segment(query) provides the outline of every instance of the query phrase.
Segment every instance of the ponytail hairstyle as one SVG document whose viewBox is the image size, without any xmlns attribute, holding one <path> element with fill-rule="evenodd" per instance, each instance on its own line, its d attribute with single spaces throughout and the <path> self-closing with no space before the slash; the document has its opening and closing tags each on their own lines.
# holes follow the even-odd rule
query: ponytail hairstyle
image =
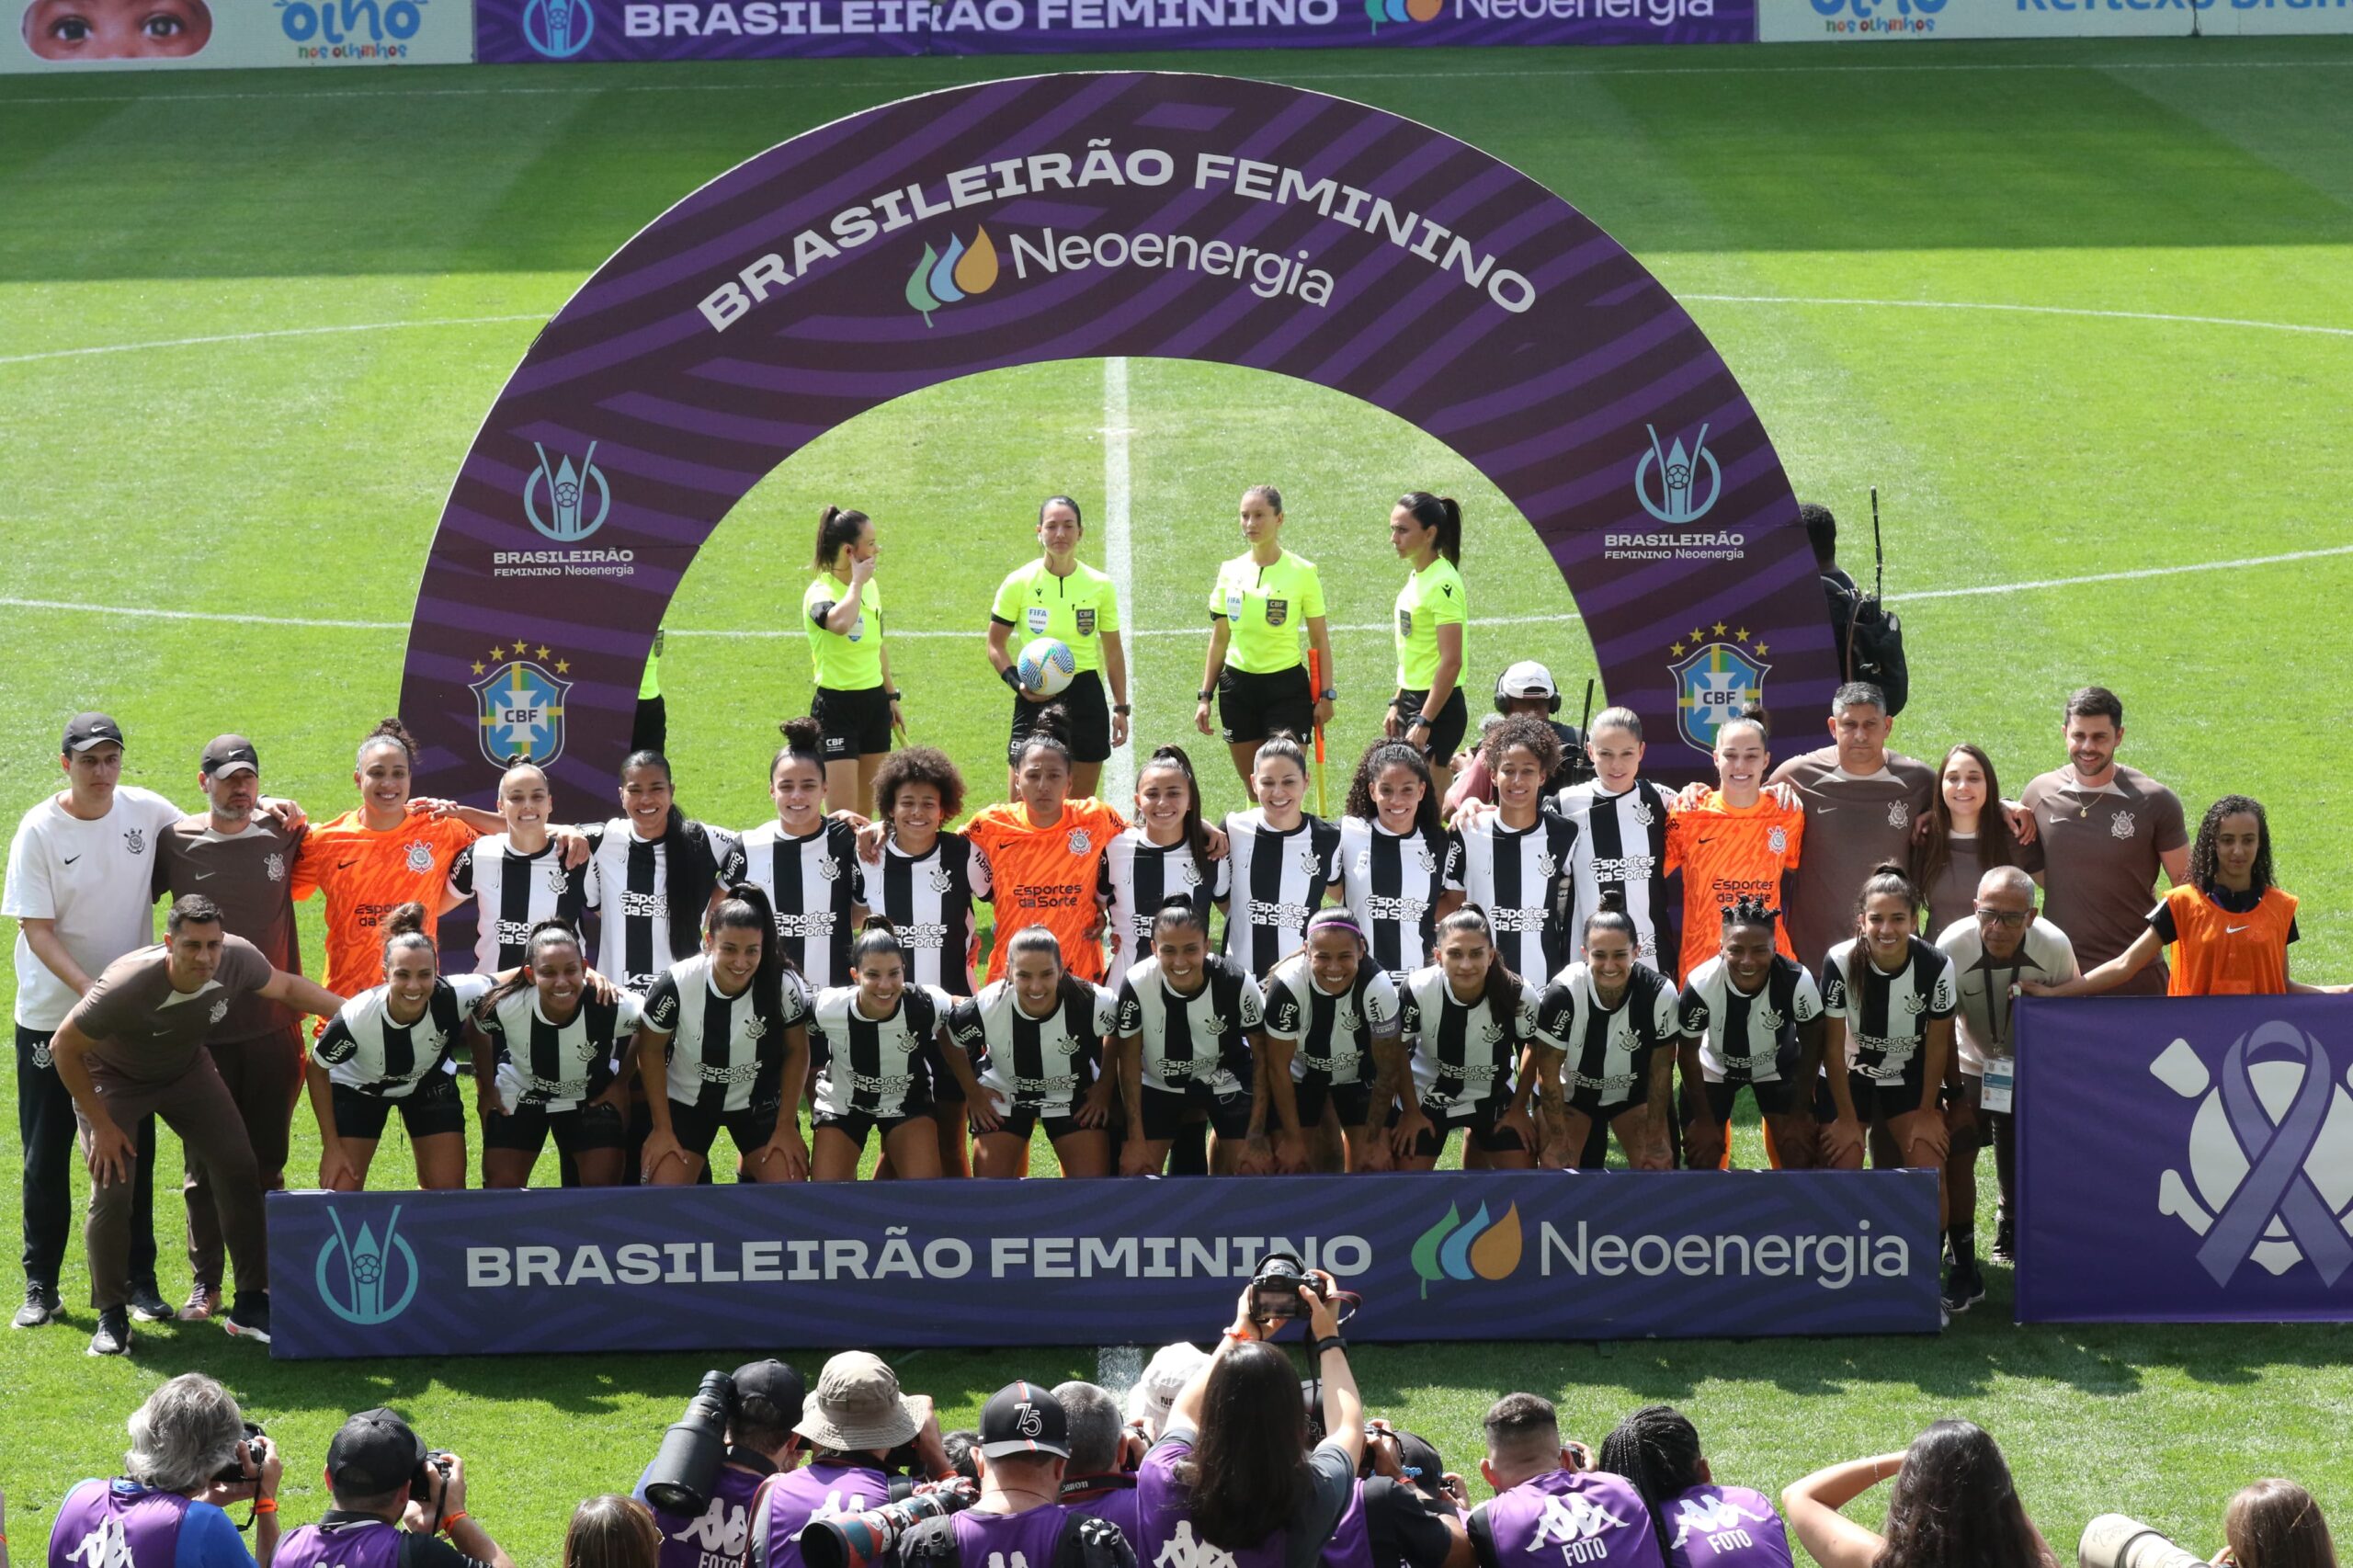
<svg viewBox="0 0 2353 1568">
<path fill-rule="evenodd" d="M 667 812 L 662 838 L 670 955 L 673 961 L 691 957 L 700 949 L 702 918 L 716 875 L 706 835 L 684 817 L 674 798 Z M 659 768 L 665 783 L 673 782 L 672 771 L 665 755 L 654 749 L 639 749 L 629 754 L 620 768 L 624 778 L 630 770 L 644 767 Z"/>
<path fill-rule="evenodd" d="M 1188 791 L 1188 802 L 1183 820 L 1183 839 L 1206 883 L 1210 876 L 1209 835 L 1201 812 L 1201 793 L 1196 771 L 1188 753 L 1180 746 L 1170 743 L 1157 747 L 1138 770 L 1139 779 L 1143 771 L 1159 766 L 1172 767 L 1183 775 Z"/>
<path fill-rule="evenodd" d="M 1165 899 L 1154 914 L 1152 927 L 1154 940 L 1161 931 L 1190 926 L 1201 932 L 1206 940 L 1208 934 L 1208 921 L 1199 907 L 1190 898 L 1176 893 Z"/>
<path fill-rule="evenodd" d="M 1076 499 L 1065 494 L 1054 494 L 1047 497 L 1040 504 L 1038 520 L 1040 524 L 1043 523 L 1045 511 L 1053 506 L 1060 505 L 1068 506 L 1074 514 L 1074 517 L 1083 531 L 1085 525 L 1083 512 Z"/>
<path fill-rule="evenodd" d="M 424 904 L 410 901 L 396 906 L 383 917 L 381 928 L 382 932 L 381 949 L 384 964 L 389 967 L 392 950 L 397 947 L 421 946 L 429 953 L 437 952 L 436 941 L 429 928 L 429 917 Z"/>
<path fill-rule="evenodd" d="M 1478 995 L 1472 1006 L 1484 1005 L 1489 1008 L 1493 1020 L 1508 1035 L 1516 1028 L 1522 980 L 1507 967 L 1485 911 L 1478 904 L 1465 903 L 1437 924 L 1432 946 L 1440 945 L 1446 933 L 1461 931 L 1477 932 L 1490 947 L 1490 960 Z"/>
<path fill-rule="evenodd" d="M 1035 924 L 1019 928 L 1010 938 L 1007 947 L 1007 974 L 1009 978 L 1013 960 L 1025 954 L 1041 953 L 1050 955 L 1055 962 L 1057 973 L 1056 1010 L 1066 1009 L 1075 997 L 1084 997 L 1088 992 L 1088 984 L 1070 973 L 1063 951 L 1060 940 L 1049 927 Z"/>
<path fill-rule="evenodd" d="M 500 1004 L 508 997 L 535 987 L 537 968 L 544 952 L 555 947 L 569 946 L 580 952 L 585 964 L 585 948 L 580 934 L 569 922 L 552 916 L 532 925 L 523 947 L 522 963 L 517 973 L 494 986 L 476 1006 L 472 1015 L 479 1020 L 488 1020 Z"/>
<path fill-rule="evenodd" d="M 1072 724 L 1068 710 L 1059 700 L 1046 705 L 1034 715 L 1029 729 L 1018 744 L 1014 758 L 1017 774 L 1031 751 L 1043 747 L 1060 756 L 1067 770 L 1074 763 L 1069 744 Z"/>
<path fill-rule="evenodd" d="M 1597 1459 L 1597 1469 L 1627 1478 L 1648 1506 L 1663 1553 L 1670 1548 L 1670 1526 L 1665 1506 L 1672 1499 L 1703 1482 L 1700 1443 L 1693 1424 L 1672 1405 L 1654 1404 L 1631 1413 L 1604 1438 Z"/>
<path fill-rule="evenodd" d="M 1437 551 L 1450 563 L 1459 566 L 1461 555 L 1461 515 L 1460 506 L 1454 498 L 1415 490 L 1403 495 L 1395 505 L 1410 513 L 1424 528 L 1437 530 Z"/>
<path fill-rule="evenodd" d="M 903 979 L 912 985 L 912 966 L 908 963 L 906 950 L 895 926 L 880 915 L 870 915 L 851 941 L 848 960 L 853 976 L 865 957 L 887 953 L 898 957 L 902 962 Z"/>
<path fill-rule="evenodd" d="M 1721 911 L 1720 924 L 1723 929 L 1729 930 L 1736 926 L 1752 926 L 1772 931 L 1776 929 L 1780 911 L 1768 904 L 1760 894 L 1743 893 Z"/>
<path fill-rule="evenodd" d="M 816 767 L 822 778 L 826 768 L 823 752 L 824 730 L 822 723 L 813 717 L 804 716 L 781 722 L 778 727 L 784 743 L 772 756 L 768 775 L 772 781 L 777 768 L 789 758 L 807 760 Z"/>
<path fill-rule="evenodd" d="M 1284 504 L 1279 489 L 1271 484 L 1258 483 L 1247 487 L 1241 497 L 1242 501 L 1247 502 L 1255 498 L 1261 501 L 1279 517 L 1284 514 Z"/>
<path fill-rule="evenodd" d="M 828 505 L 821 513 L 815 538 L 813 567 L 820 572 L 830 572 L 842 550 L 854 545 L 870 519 L 866 513 Z"/>
<path fill-rule="evenodd" d="M 1423 791 L 1415 820 L 1415 831 L 1427 839 L 1443 834 L 1440 807 L 1427 758 L 1417 749 L 1402 740 L 1377 740 L 1361 756 L 1345 799 L 1344 815 L 1373 822 L 1380 816 L 1372 788 L 1381 774 L 1392 767 L 1406 767 L 1421 781 Z"/>
<path fill-rule="evenodd" d="M 1292 733 L 1286 730 L 1272 730 L 1256 749 L 1253 761 L 1254 777 L 1257 767 L 1270 759 L 1290 761 L 1298 767 L 1302 777 L 1306 777 L 1308 771 L 1306 752 Z"/>
<path fill-rule="evenodd" d="M 782 988 L 783 975 L 795 969 L 789 956 L 783 952 L 771 900 L 757 884 L 747 881 L 728 885 L 709 923 L 713 933 L 722 928 L 757 930 L 762 934 L 761 955 L 750 985 L 756 1017 L 776 1023 L 783 1018 Z"/>
<path fill-rule="evenodd" d="M 1878 896 L 1893 895 L 1904 900 L 1906 907 L 1916 911 L 1920 903 L 1918 891 L 1901 864 L 1886 862 L 1876 866 L 1859 894 L 1855 907 L 1855 915 L 1859 926 L 1871 899 Z"/>
<path fill-rule="evenodd" d="M 1617 931 L 1626 936 L 1633 946 L 1638 959 L 1640 951 L 1639 933 L 1626 908 L 1623 892 L 1613 888 L 1601 893 L 1598 907 L 1585 919 L 1582 929 L 1588 945 L 1595 931 Z"/>
<path fill-rule="evenodd" d="M 1541 777 L 1548 779 L 1559 769 L 1563 749 L 1559 734 L 1549 722 L 1530 715 L 1522 714 L 1506 717 L 1484 731 L 1479 751 L 1491 774 L 1499 771 L 1502 759 L 1515 747 L 1526 749 L 1537 760 Z"/>
<path fill-rule="evenodd" d="M 364 767 L 366 758 L 370 751 L 381 745 L 391 744 L 401 750 L 413 769 L 416 761 L 417 750 L 414 738 L 397 715 L 381 720 L 363 739 L 357 750 L 355 767 Z"/>
<path fill-rule="evenodd" d="M 2190 883 L 2210 895 L 2220 887 L 2217 841 L 2222 822 L 2234 814 L 2252 815 L 2258 824 L 2258 851 L 2250 869 L 2250 891 L 2259 897 L 2274 885 L 2272 842 L 2266 810 L 2256 800 L 2243 794 L 2230 794 L 2216 801 L 2202 817 L 2193 842 L 2188 868 Z"/>
</svg>

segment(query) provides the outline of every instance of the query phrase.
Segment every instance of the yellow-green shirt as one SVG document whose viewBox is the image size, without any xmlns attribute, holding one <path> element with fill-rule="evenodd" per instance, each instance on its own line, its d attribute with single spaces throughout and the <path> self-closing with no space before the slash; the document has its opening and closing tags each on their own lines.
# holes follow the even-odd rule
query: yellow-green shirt
<svg viewBox="0 0 2353 1568">
<path fill-rule="evenodd" d="M 815 684 L 821 688 L 841 691 L 870 690 L 882 686 L 881 659 L 883 616 L 877 582 L 870 578 L 860 594 L 860 613 L 847 633 L 831 632 L 823 623 L 832 609 L 850 597 L 847 583 L 825 572 L 813 578 L 803 596 L 804 625 L 809 641 Z"/>
<path fill-rule="evenodd" d="M 1100 635 L 1120 631 L 1115 587 L 1108 574 L 1079 562 L 1068 576 L 1055 576 L 1041 557 L 1009 574 L 999 586 L 992 610 L 992 619 L 1015 629 L 1017 648 L 1029 639 L 1049 635 L 1064 642 L 1072 650 L 1078 673 L 1101 670 Z"/>
<path fill-rule="evenodd" d="M 1318 570 L 1313 562 L 1284 550 L 1274 563 L 1261 567 L 1249 552 L 1223 563 L 1210 598 L 1210 615 L 1228 620 L 1230 638 L 1225 665 L 1245 674 L 1266 675 L 1292 669 L 1302 663 L 1306 620 L 1326 615 Z"/>
<path fill-rule="evenodd" d="M 1432 686 L 1439 658 L 1437 628 L 1442 624 L 1464 624 L 1468 619 L 1464 585 L 1455 566 L 1440 555 L 1427 567 L 1410 575 L 1396 599 L 1394 642 L 1398 665 L 1396 680 L 1401 690 L 1427 690 Z M 1468 666 L 1466 632 L 1463 649 L 1464 668 Z"/>
<path fill-rule="evenodd" d="M 659 666 L 666 629 L 658 627 L 643 674 L 638 697 L 641 702 L 661 699 Z"/>
</svg>

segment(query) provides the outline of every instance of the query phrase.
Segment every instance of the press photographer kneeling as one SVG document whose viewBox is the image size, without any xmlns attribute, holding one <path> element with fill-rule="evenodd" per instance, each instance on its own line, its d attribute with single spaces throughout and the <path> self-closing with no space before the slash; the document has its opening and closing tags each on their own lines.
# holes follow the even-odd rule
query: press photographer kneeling
<svg viewBox="0 0 2353 1568">
<path fill-rule="evenodd" d="M 650 1506 L 661 1532 L 660 1568 L 738 1568 L 749 1560 L 752 1501 L 768 1476 L 791 1471 L 799 1462 L 805 1444 L 793 1429 L 801 1418 L 805 1391 L 801 1376 L 789 1364 L 767 1358 L 740 1367 L 732 1374 L 710 1371 L 638 1482 L 634 1495 Z"/>
<path fill-rule="evenodd" d="M 883 1508 L 911 1493 L 910 1467 L 937 1482 L 952 1476 L 929 1397 L 903 1395 L 893 1369 L 871 1353 L 852 1350 L 829 1358 L 794 1430 L 811 1451 L 805 1466 L 764 1481 L 751 1504 L 751 1568 L 803 1568 L 804 1554 L 824 1531 L 804 1532 L 821 1510 L 827 1520 Z M 883 1539 L 873 1555 L 882 1555 L 891 1542 Z M 896 1515 L 887 1528 L 903 1528 Z"/>
<path fill-rule="evenodd" d="M 1067 1414 L 1052 1392 L 1018 1381 L 996 1392 L 984 1409 L 980 1426 L 980 1496 L 969 1509 L 924 1520 L 903 1537 L 898 1547 L 901 1568 L 985 1568 L 995 1563 L 1027 1563 L 1033 1568 L 1137 1568 L 1136 1553 L 1118 1527 L 1100 1517 L 1064 1509 L 1059 1498 L 1070 1454 Z"/>
<path fill-rule="evenodd" d="M 269 1568 L 278 1541 L 277 1494 L 282 1468 L 275 1447 L 257 1426 L 244 1421 L 234 1398 L 219 1382 L 199 1372 L 174 1377 L 153 1392 L 127 1423 L 132 1447 L 125 1455 L 126 1475 L 110 1481 L 91 1479 L 77 1484 L 58 1507 L 50 1539 L 48 1562 L 56 1568 L 73 1562 L 112 1568 L 250 1568 L 254 1562 L 222 1505 L 251 1499 L 259 1562 Z"/>
<path fill-rule="evenodd" d="M 276 1568 L 516 1568 L 509 1557 L 466 1510 L 464 1467 L 456 1454 L 429 1450 L 400 1416 L 381 1407 L 351 1416 L 330 1443 L 325 1475 L 335 1505 L 314 1524 L 289 1532 L 276 1552 Z"/>
</svg>

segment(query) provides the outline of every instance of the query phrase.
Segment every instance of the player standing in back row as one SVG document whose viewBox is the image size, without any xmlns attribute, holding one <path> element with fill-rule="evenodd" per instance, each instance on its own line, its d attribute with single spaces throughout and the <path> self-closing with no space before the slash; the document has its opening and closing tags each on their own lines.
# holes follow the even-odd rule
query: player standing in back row
<svg viewBox="0 0 2353 1568">
<path fill-rule="evenodd" d="M 1007 751 L 1009 767 L 1017 770 L 1023 743 L 1049 701 L 1059 704 L 1068 715 L 1067 744 L 1074 761 L 1068 791 L 1075 799 L 1092 797 L 1112 748 L 1127 744 L 1131 715 L 1117 593 L 1110 576 L 1076 558 L 1084 524 L 1076 501 L 1059 494 L 1042 503 L 1036 531 L 1042 556 L 1005 577 L 993 602 L 987 642 L 989 662 L 1016 695 Z M 1073 652 L 1076 673 L 1068 688 L 1051 699 L 1026 691 L 1014 666 L 1019 645 L 1040 636 L 1059 639 Z"/>
<path fill-rule="evenodd" d="M 1336 693 L 1323 590 L 1315 564 L 1283 549 L 1279 538 L 1284 519 L 1279 490 L 1262 483 L 1244 492 L 1239 507 L 1240 529 L 1250 550 L 1222 565 L 1209 601 L 1212 632 L 1194 722 L 1202 734 L 1211 734 L 1211 699 L 1216 698 L 1222 734 L 1246 790 L 1252 790 L 1257 744 L 1278 732 L 1303 737 L 1331 719 Z M 1300 646 L 1302 628 L 1316 656 L 1323 679 L 1316 690 Z"/>
</svg>

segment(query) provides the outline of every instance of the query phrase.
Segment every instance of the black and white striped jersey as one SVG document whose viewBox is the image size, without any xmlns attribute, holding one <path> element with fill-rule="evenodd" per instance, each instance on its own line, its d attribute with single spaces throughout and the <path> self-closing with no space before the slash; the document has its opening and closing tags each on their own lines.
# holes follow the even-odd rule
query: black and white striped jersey
<svg viewBox="0 0 2353 1568">
<path fill-rule="evenodd" d="M 947 1021 L 951 1048 L 965 1051 L 999 1116 L 1018 1109 L 1034 1111 L 1046 1118 L 1068 1117 L 1099 1074 L 1104 1041 L 1115 1029 L 1118 1000 L 1111 991 L 1066 976 L 1053 1009 L 1046 1017 L 1032 1017 L 1021 1008 L 1013 982 L 1005 979 L 985 984 L 977 994 L 957 1002 Z"/>
<path fill-rule="evenodd" d="M 1623 794 L 1608 795 L 1596 780 L 1563 790 L 1554 798 L 1553 809 L 1579 827 L 1574 859 L 1576 903 L 1566 931 L 1565 960 L 1583 959 L 1582 921 L 1599 908 L 1606 894 L 1618 894 L 1637 932 L 1637 960 L 1669 973 L 1675 955 L 1670 944 L 1663 964 L 1658 927 L 1669 910 L 1665 871 L 1669 809 L 1672 797 L 1658 786 L 1640 779 Z"/>
<path fill-rule="evenodd" d="M 1386 971 L 1369 965 L 1360 968 L 1356 986 L 1339 995 L 1326 993 L 1314 983 L 1309 959 L 1302 953 L 1286 960 L 1268 976 L 1263 987 L 1264 1031 L 1267 1037 L 1294 1043 L 1290 1073 L 1295 1080 L 1346 1085 L 1370 1081 L 1374 1074 L 1370 1052 L 1374 1041 L 1395 1039 L 1400 1033 L 1402 1008 L 1396 987 Z"/>
<path fill-rule="evenodd" d="M 952 1006 L 952 999 L 937 987 L 907 985 L 888 1018 L 868 1019 L 857 1007 L 858 987 L 846 984 L 817 991 L 808 1026 L 814 1110 L 821 1116 L 869 1115 L 883 1120 L 929 1108 L 939 1075 L 946 1071 L 938 1053 L 938 1033 Z"/>
<path fill-rule="evenodd" d="M 475 972 L 489 975 L 520 966 L 529 932 L 540 920 L 559 917 L 579 931 L 592 898 L 593 858 L 575 868 L 564 868 L 561 845 L 551 842 L 538 852 L 527 854 L 514 849 L 507 834 L 481 837 L 458 856 L 451 868 L 449 889 L 460 898 L 477 901 Z"/>
<path fill-rule="evenodd" d="M 1484 999 L 1467 1005 L 1456 999 L 1443 969 L 1433 963 L 1411 974 L 1402 995 L 1402 1029 L 1409 1047 L 1417 1097 L 1433 1121 L 1439 1121 L 1510 1096 L 1521 1047 L 1533 1036 L 1539 996 L 1536 988 L 1523 981 L 1510 1008 L 1510 1024 L 1499 1023 Z"/>
<path fill-rule="evenodd" d="M 1616 1007 L 1604 1007 L 1596 994 L 1588 965 L 1575 961 L 1563 970 L 1542 991 L 1534 1032 L 1543 1043 L 1564 1053 L 1560 1080 L 1570 1099 L 1589 1108 L 1621 1107 L 1645 1098 L 1653 1052 L 1661 1047 L 1674 1048 L 1680 1035 L 1674 983 L 1640 961 L 1631 967 L 1624 994 Z"/>
<path fill-rule="evenodd" d="M 387 1099 L 405 1098 L 432 1073 L 455 1074 L 452 1051 L 468 1011 L 493 989 L 489 976 L 467 974 L 437 979 L 423 1015 L 406 1026 L 394 1023 L 388 1013 L 389 985 L 380 985 L 346 1001 L 312 1047 L 312 1059 L 327 1071 L 330 1082 Z"/>
<path fill-rule="evenodd" d="M 1341 875 L 1344 903 L 1366 937 L 1374 961 L 1397 984 L 1431 960 L 1437 903 L 1447 888 L 1443 878 L 1449 847 L 1444 832 L 1392 835 L 1372 819 L 1350 817 L 1341 819 Z"/>
<path fill-rule="evenodd" d="M 761 887 L 770 899 L 784 952 L 813 990 L 849 983 L 848 961 L 855 910 L 868 902 L 864 876 L 857 852 L 855 829 L 828 818 L 817 832 L 800 837 L 789 835 L 774 821 L 748 830 L 741 835 L 745 879 Z"/>
<path fill-rule="evenodd" d="M 1580 832 L 1570 819 L 1542 812 L 1529 829 L 1515 831 L 1504 827 L 1500 812 L 1490 812 L 1450 830 L 1444 885 L 1485 910 L 1506 965 L 1525 979 L 1535 980 L 1553 973 L 1565 960 L 1564 919 L 1570 913 L 1571 860 Z"/>
<path fill-rule="evenodd" d="M 1706 1083 L 1773 1083 L 1795 1072 L 1799 1026 L 1821 1017 L 1824 1012 L 1819 986 L 1802 966 L 1777 953 L 1763 986 L 1753 994 L 1744 993 L 1733 983 L 1721 955 L 1702 962 L 1685 982 L 1678 1002 L 1680 1033 L 1699 1040 L 1699 1057 Z"/>
<path fill-rule="evenodd" d="M 1264 999 L 1256 981 L 1235 961 L 1218 954 L 1204 959 L 1205 984 L 1191 997 L 1179 996 L 1168 987 L 1156 955 L 1131 964 L 1119 989 L 1115 1032 L 1119 1038 L 1141 1037 L 1142 1074 L 1144 1085 L 1164 1092 L 1184 1093 L 1196 1085 L 1220 1098 L 1249 1092 L 1254 1070 L 1248 1036 L 1262 1026 Z"/>
<path fill-rule="evenodd" d="M 1847 1028 L 1846 1060 L 1850 1070 L 1883 1083 L 1903 1080 L 1919 1054 L 1932 1021 L 1953 1017 L 1957 1006 L 1957 983 L 1951 958 L 1915 935 L 1907 938 L 1906 958 L 1894 974 L 1882 972 L 1871 959 L 1864 937 L 1852 937 L 1834 947 L 1825 958 L 1821 990 L 1824 1015 L 1843 1019 Z"/>
<path fill-rule="evenodd" d="M 543 1017 L 535 987 L 527 986 L 500 999 L 481 1025 L 499 1060 L 512 1063 L 521 1074 L 526 1089 L 520 1104 L 553 1112 L 571 1111 L 611 1085 L 621 1044 L 632 1035 L 642 1017 L 642 999 L 635 993 L 623 991 L 614 1004 L 604 1004 L 588 995 L 580 1001 L 570 1022 L 558 1026 Z"/>
<path fill-rule="evenodd" d="M 1225 817 L 1231 881 L 1223 951 L 1255 977 L 1263 978 L 1282 959 L 1302 947 L 1307 921 L 1324 902 L 1328 890 L 1339 881 L 1339 828 L 1310 814 L 1293 830 L 1278 831 L 1267 826 L 1262 808 L 1255 808 Z"/>
<path fill-rule="evenodd" d="M 671 870 L 665 841 L 638 839 L 628 819 L 615 818 L 589 831 L 595 847 L 591 858 L 593 875 L 587 883 L 589 905 L 600 914 L 595 968 L 619 986 L 642 994 L 674 962 L 699 948 L 701 907 L 696 909 L 697 930 L 682 933 L 671 931 L 668 890 Z M 725 830 L 703 825 L 720 883 L 741 879 L 744 869 L 740 842 Z"/>
<path fill-rule="evenodd" d="M 893 842 L 885 844 L 881 863 L 867 871 L 868 904 L 891 923 L 898 934 L 909 983 L 938 987 L 955 998 L 972 994 L 973 901 L 990 899 L 993 891 L 986 855 L 961 833 L 941 832 L 931 849 L 921 857 L 909 857 Z"/>
<path fill-rule="evenodd" d="M 1231 865 L 1226 858 L 1202 865 L 1187 843 L 1162 846 L 1152 843 L 1142 825 L 1135 825 L 1113 837 L 1098 865 L 1098 893 L 1107 903 L 1111 949 L 1105 984 L 1116 989 L 1131 963 L 1152 953 L 1152 922 L 1167 899 L 1180 894 L 1188 898 L 1207 922 L 1213 904 L 1229 897 Z"/>
<path fill-rule="evenodd" d="M 699 954 L 674 964 L 650 988 L 643 1005 L 643 1026 L 669 1036 L 665 1052 L 667 1093 L 672 1101 L 721 1114 L 779 1105 L 788 1029 L 807 1018 L 811 998 L 799 978 L 788 970 L 782 976 L 777 1016 L 762 1016 L 750 985 L 732 999 L 720 992 L 713 979 L 710 957 Z"/>
</svg>

